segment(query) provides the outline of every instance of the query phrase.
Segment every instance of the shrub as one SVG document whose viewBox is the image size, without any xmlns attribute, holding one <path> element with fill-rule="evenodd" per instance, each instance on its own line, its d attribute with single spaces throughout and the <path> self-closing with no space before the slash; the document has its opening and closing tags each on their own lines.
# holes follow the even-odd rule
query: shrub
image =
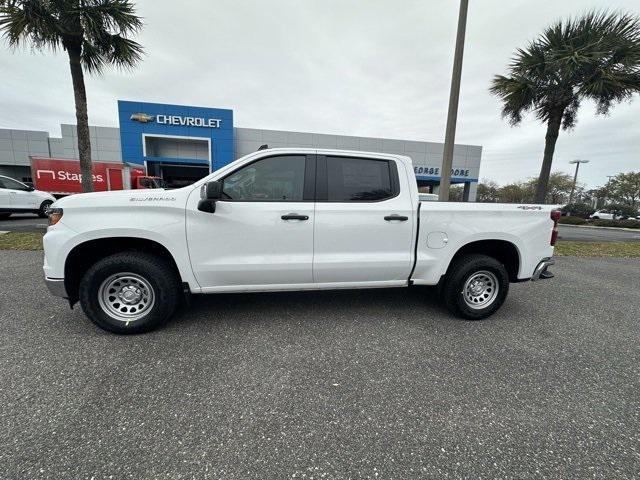
<svg viewBox="0 0 640 480">
<path fill-rule="evenodd" d="M 562 212 L 574 217 L 587 218 L 596 211 L 589 205 L 584 203 L 571 203 L 573 204 L 568 204 L 564 206 L 561 210 Z"/>
<path fill-rule="evenodd" d="M 629 205 L 618 203 L 608 203 L 604 208 L 610 211 L 615 211 L 618 216 L 632 217 L 636 217 L 638 214 L 638 210 L 635 208 Z"/>
<path fill-rule="evenodd" d="M 560 218 L 559 222 L 560 224 L 577 225 L 583 225 L 588 223 L 586 219 L 576 216 L 564 216 Z"/>
<path fill-rule="evenodd" d="M 640 221 L 630 220 L 605 220 L 599 219 L 601 220 L 595 220 L 591 223 L 596 226 L 608 227 L 629 228 L 640 229 Z"/>
<path fill-rule="evenodd" d="M 617 226 L 621 227 L 626 228 L 640 229 L 640 221 L 636 220 L 622 220 L 617 222 Z"/>
</svg>

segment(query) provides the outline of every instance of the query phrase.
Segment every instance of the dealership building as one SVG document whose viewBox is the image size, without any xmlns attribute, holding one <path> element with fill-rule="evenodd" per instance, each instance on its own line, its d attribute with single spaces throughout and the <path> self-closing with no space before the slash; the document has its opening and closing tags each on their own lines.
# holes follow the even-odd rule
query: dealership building
<svg viewBox="0 0 640 480">
<path fill-rule="evenodd" d="M 255 151 L 265 144 L 271 148 L 282 147 L 327 148 L 401 154 L 412 158 L 416 177 L 421 191 L 437 193 L 444 145 L 440 143 L 391 139 L 234 127 L 232 110 L 128 101 L 118 101 L 119 128 L 90 126 L 92 161 L 122 163 L 145 168 L 147 175 L 163 177 L 170 188 L 187 185 L 242 156 Z M 51 137 L 48 132 L 24 130 L 0 129 L 0 174 L 12 177 L 22 181 L 32 181 L 30 156 L 63 159 L 78 159 L 76 125 L 61 124 L 61 138 Z M 451 182 L 464 184 L 464 200 L 475 201 L 482 151 L 481 146 L 455 144 Z"/>
</svg>

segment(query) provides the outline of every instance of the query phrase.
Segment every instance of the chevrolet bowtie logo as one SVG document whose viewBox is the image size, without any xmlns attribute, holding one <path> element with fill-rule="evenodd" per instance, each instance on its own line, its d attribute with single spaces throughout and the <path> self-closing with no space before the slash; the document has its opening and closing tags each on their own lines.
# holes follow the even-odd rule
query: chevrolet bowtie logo
<svg viewBox="0 0 640 480">
<path fill-rule="evenodd" d="M 155 116 L 144 113 L 135 113 L 131 115 L 130 120 L 137 121 L 142 123 L 146 123 L 154 121 Z"/>
</svg>

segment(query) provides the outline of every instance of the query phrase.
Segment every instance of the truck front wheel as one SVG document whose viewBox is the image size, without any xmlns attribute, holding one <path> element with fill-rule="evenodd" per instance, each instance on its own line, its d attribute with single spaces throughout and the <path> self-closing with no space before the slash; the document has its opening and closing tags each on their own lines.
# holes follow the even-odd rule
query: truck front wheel
<svg viewBox="0 0 640 480">
<path fill-rule="evenodd" d="M 97 262 L 87 270 L 80 283 L 79 298 L 83 311 L 89 319 L 101 328 L 111 332 L 122 334 L 142 333 L 157 328 L 166 322 L 174 312 L 179 302 L 180 284 L 175 271 L 165 260 L 159 257 L 137 252 L 128 252 L 111 255 Z"/>
<path fill-rule="evenodd" d="M 478 320 L 486 318 L 498 310 L 505 300 L 509 289 L 509 277 L 504 265 L 492 257 L 478 254 L 471 254 L 461 256 L 454 260 L 444 280 L 444 285 L 442 289 L 442 296 L 445 304 L 452 313 L 461 318 L 472 320 Z"/>
</svg>

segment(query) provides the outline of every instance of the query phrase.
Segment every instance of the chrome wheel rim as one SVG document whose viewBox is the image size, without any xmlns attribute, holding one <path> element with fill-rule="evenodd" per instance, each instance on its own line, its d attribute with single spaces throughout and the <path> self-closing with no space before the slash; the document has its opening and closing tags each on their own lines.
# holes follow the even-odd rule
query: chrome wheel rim
<svg viewBox="0 0 640 480">
<path fill-rule="evenodd" d="M 497 297 L 499 290 L 499 286 L 497 276 L 493 273 L 489 271 L 478 271 L 471 275 L 465 282 L 462 292 L 466 305 L 473 309 L 482 309 L 487 307 L 493 303 Z"/>
<path fill-rule="evenodd" d="M 112 318 L 119 321 L 126 322 L 136 321 L 146 315 L 152 308 L 155 302 L 155 296 L 153 288 L 149 282 L 143 277 L 137 274 L 128 272 L 123 272 L 112 275 L 103 281 L 98 291 L 98 295 L 99 303 L 104 312 Z"/>
</svg>

